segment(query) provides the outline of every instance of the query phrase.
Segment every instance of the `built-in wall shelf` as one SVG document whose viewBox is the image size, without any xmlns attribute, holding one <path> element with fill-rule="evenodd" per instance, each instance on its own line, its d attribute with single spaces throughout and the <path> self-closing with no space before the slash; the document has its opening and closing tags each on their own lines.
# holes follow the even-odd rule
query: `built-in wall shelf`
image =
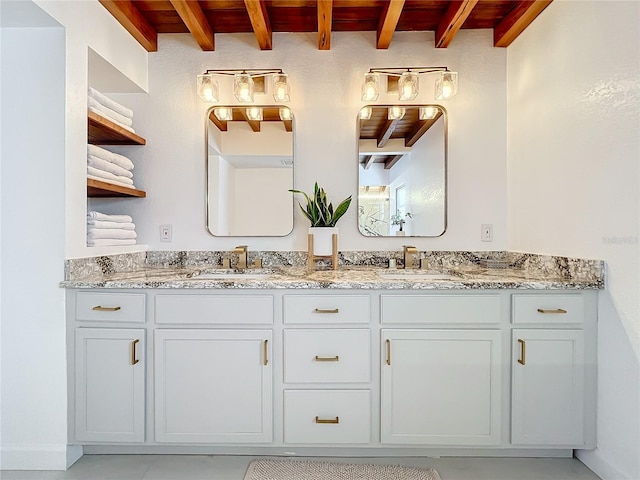
<svg viewBox="0 0 640 480">
<path fill-rule="evenodd" d="M 88 111 L 88 143 L 98 145 L 146 145 L 146 140 L 142 137 L 93 112 Z"/>
<path fill-rule="evenodd" d="M 87 197 L 140 197 L 142 198 L 147 196 L 145 191 L 124 187 L 106 182 L 87 178 Z"/>
</svg>

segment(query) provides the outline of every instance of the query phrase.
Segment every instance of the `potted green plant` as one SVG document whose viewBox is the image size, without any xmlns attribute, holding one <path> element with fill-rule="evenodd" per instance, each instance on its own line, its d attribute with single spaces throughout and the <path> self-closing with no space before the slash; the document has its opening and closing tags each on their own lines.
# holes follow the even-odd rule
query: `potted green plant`
<svg viewBox="0 0 640 480">
<path fill-rule="evenodd" d="M 405 235 L 405 233 L 403 227 L 407 220 L 405 220 L 399 211 L 394 215 L 393 214 L 390 218 L 392 226 L 393 225 L 399 225 L 399 230 L 395 232 L 397 236 L 401 236 Z M 409 219 L 412 218 L 412 214 L 408 212 L 404 215 Z"/>
<path fill-rule="evenodd" d="M 299 190 L 291 189 L 289 191 L 295 194 L 303 194 L 306 200 L 306 206 L 299 202 L 300 209 L 310 222 L 309 233 L 314 234 L 314 255 L 323 256 L 332 255 L 332 235 L 337 232 L 336 224 L 349 208 L 352 199 L 352 195 L 342 201 L 335 209 L 332 204 L 328 199 L 325 190 L 318 186 L 317 181 L 314 186 L 314 191 L 311 196 L 304 192 Z"/>
</svg>

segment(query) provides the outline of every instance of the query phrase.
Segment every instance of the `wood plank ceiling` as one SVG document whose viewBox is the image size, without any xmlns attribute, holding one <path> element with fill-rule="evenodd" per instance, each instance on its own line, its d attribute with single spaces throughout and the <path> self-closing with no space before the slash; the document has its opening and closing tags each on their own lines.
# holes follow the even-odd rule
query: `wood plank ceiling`
<svg viewBox="0 0 640 480">
<path fill-rule="evenodd" d="M 495 47 L 508 47 L 553 0 L 285 0 L 100 0 L 101 4 L 130 32 L 148 52 L 157 51 L 158 34 L 171 33 L 191 33 L 202 50 L 215 51 L 215 34 L 253 32 L 260 50 L 273 49 L 272 32 L 317 32 L 318 49 L 330 50 L 332 32 L 357 31 L 377 31 L 375 48 L 384 49 L 389 48 L 395 31 L 435 31 L 435 48 L 445 48 L 449 46 L 460 29 L 493 29 Z"/>
</svg>

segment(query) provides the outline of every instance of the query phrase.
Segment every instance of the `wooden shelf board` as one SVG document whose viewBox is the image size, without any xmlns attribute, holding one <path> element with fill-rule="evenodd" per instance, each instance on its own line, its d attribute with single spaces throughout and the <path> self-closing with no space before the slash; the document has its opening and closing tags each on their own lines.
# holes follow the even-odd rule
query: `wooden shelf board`
<svg viewBox="0 0 640 480">
<path fill-rule="evenodd" d="M 93 179 L 87 178 L 87 197 L 146 197 L 146 192 L 140 190 L 124 187 Z"/>
<path fill-rule="evenodd" d="M 146 140 L 142 137 L 123 128 L 111 121 L 89 110 L 88 115 L 88 139 L 89 143 L 103 145 L 146 145 Z"/>
</svg>

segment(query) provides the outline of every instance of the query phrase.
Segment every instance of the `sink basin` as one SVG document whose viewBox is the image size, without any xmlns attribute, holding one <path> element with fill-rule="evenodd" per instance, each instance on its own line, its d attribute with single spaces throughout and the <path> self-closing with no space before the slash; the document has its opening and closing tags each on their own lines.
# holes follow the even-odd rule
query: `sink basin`
<svg viewBox="0 0 640 480">
<path fill-rule="evenodd" d="M 218 272 L 209 272 L 195 273 L 188 280 L 226 280 L 231 281 L 265 279 L 273 275 L 273 272 L 269 271 L 255 272 L 251 272 L 223 271 Z"/>
<path fill-rule="evenodd" d="M 424 272 L 416 271 L 390 271 L 388 272 L 379 272 L 379 276 L 384 279 L 393 280 L 410 280 L 419 281 L 424 280 L 428 281 L 435 280 L 447 281 L 456 280 L 460 280 L 459 276 L 443 273 Z"/>
</svg>

